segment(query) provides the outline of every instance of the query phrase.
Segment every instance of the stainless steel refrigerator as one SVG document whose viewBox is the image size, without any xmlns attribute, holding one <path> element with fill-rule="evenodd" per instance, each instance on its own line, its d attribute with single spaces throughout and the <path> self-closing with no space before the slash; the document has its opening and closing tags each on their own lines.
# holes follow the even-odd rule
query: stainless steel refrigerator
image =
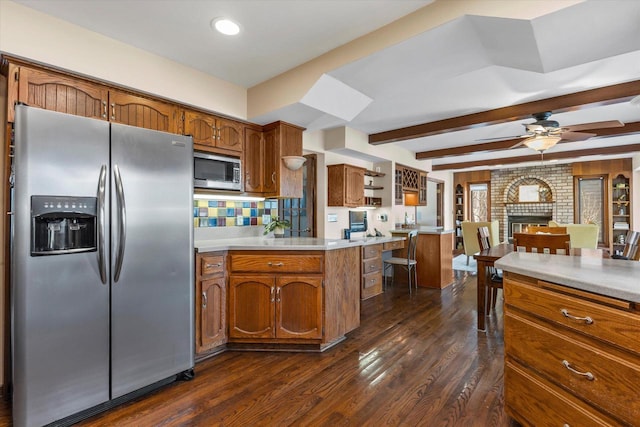
<svg viewBox="0 0 640 427">
<path fill-rule="evenodd" d="M 183 375 L 189 377 L 194 366 L 193 323 L 193 151 L 191 138 L 28 107 L 16 106 L 11 268 L 12 286 L 13 418 L 16 426 L 41 425 L 103 408 Z"/>
</svg>

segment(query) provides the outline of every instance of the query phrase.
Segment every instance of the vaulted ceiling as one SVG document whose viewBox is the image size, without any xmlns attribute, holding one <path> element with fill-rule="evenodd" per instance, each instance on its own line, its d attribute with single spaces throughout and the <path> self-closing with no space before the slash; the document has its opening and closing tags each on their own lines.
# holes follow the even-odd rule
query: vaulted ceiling
<svg viewBox="0 0 640 427">
<path fill-rule="evenodd" d="M 404 1 L 382 0 L 247 1 L 140 0 L 133 2 L 55 0 L 50 1 L 16 0 L 26 5 L 244 86 L 265 85 L 278 74 L 336 50 L 374 38 L 366 34 L 395 20 L 395 28 L 425 26 L 407 37 L 361 55 L 331 61 L 297 99 L 249 117 L 253 121 L 265 123 L 276 118 L 317 130 L 347 126 L 369 134 L 371 145 L 394 144 L 431 163 L 434 170 L 477 168 L 540 161 L 540 155 L 526 147 L 511 148 L 519 142 L 533 114 L 549 110 L 560 126 L 620 120 L 625 126 L 601 129 L 596 123 L 582 128 L 598 136 L 577 142 L 562 142 L 545 152 L 544 158 L 562 161 L 628 156 L 640 150 L 640 105 L 630 101 L 640 93 L 640 2 L 623 0 L 512 0 Z M 234 41 L 215 39 L 209 30 L 209 20 L 218 15 L 230 15 L 242 23 L 244 37 Z"/>
</svg>

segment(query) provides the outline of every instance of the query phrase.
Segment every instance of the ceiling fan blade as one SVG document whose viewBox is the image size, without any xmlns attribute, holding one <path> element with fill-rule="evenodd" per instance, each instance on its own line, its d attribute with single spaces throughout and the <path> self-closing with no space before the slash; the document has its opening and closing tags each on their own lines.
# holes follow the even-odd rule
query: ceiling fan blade
<svg viewBox="0 0 640 427">
<path fill-rule="evenodd" d="M 621 127 L 625 124 L 617 120 L 613 120 L 611 121 L 594 122 L 588 123 L 580 124 L 565 126 L 563 126 L 563 129 L 573 132 L 578 132 L 582 130 L 597 129 L 608 128 Z"/>
<path fill-rule="evenodd" d="M 591 133 L 578 132 L 566 131 L 568 132 L 563 132 L 561 135 L 562 138 L 560 142 L 572 142 L 586 140 L 593 137 L 597 136 L 597 134 Z"/>
<path fill-rule="evenodd" d="M 524 142 L 527 140 L 525 139 L 524 139 L 520 141 L 513 145 L 514 146 L 509 147 L 509 149 L 517 148 L 524 145 Z"/>
<path fill-rule="evenodd" d="M 523 136 L 521 135 L 516 135 L 512 136 L 508 136 L 489 138 L 479 139 L 473 140 L 477 142 L 484 141 L 497 141 L 513 139 L 518 138 L 527 137 L 528 135 Z"/>
</svg>

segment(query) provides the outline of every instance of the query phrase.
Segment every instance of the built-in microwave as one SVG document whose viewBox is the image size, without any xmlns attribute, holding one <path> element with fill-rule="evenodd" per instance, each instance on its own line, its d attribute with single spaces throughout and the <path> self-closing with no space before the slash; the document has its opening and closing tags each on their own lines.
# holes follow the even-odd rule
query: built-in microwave
<svg viewBox="0 0 640 427">
<path fill-rule="evenodd" d="M 194 152 L 194 187 L 199 188 L 242 191 L 241 172 L 241 162 L 239 158 L 223 156 L 200 152 Z"/>
</svg>

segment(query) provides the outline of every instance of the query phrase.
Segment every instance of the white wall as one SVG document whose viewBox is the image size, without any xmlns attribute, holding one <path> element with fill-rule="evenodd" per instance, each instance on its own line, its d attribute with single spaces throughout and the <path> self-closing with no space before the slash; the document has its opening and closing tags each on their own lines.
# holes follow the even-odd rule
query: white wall
<svg viewBox="0 0 640 427">
<path fill-rule="evenodd" d="M 136 48 L 7 0 L 0 0 L 0 52 L 40 62 L 145 92 L 242 119 L 247 118 L 247 93 L 246 89 L 161 57 Z"/>
</svg>

